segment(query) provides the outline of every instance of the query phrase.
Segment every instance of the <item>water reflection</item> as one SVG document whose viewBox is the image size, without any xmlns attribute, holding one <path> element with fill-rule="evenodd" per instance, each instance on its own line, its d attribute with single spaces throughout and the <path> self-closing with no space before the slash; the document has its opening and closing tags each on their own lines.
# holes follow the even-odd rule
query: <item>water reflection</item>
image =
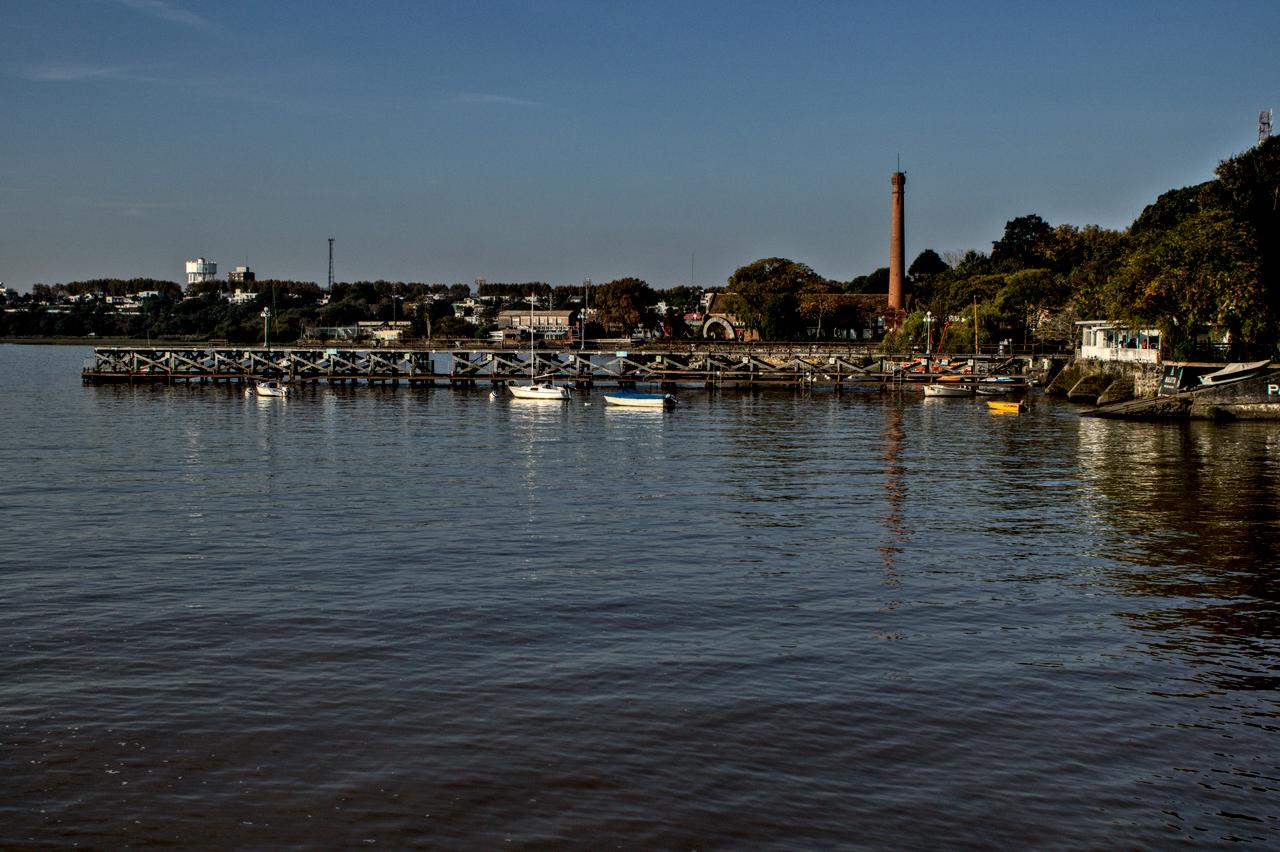
<svg viewBox="0 0 1280 852">
<path fill-rule="evenodd" d="M 878 548 L 885 566 L 885 581 L 887 585 L 896 585 L 898 581 L 894 567 L 895 559 L 901 552 L 908 535 L 903 522 L 904 506 L 907 495 L 906 472 L 902 457 L 904 437 L 901 408 L 890 406 L 885 409 L 884 425 L 881 433 L 882 459 L 884 467 L 885 512 L 884 517 L 885 536 Z"/>
<path fill-rule="evenodd" d="M 1164 602 L 1122 614 L 1134 627 L 1149 635 L 1150 646 L 1155 652 L 1185 654 L 1195 658 L 1195 678 L 1225 688 L 1276 689 L 1272 643 L 1280 638 L 1280 581 L 1276 573 L 1275 543 L 1280 532 L 1280 490 L 1275 477 L 1280 470 L 1280 448 L 1272 427 L 1237 424 L 1227 427 L 1199 423 L 1181 425 L 1116 423 L 1087 419 L 1081 421 L 1077 451 L 1086 503 L 1106 541 L 1105 548 L 1117 558 L 1108 580 L 1127 592 Z"/>
</svg>

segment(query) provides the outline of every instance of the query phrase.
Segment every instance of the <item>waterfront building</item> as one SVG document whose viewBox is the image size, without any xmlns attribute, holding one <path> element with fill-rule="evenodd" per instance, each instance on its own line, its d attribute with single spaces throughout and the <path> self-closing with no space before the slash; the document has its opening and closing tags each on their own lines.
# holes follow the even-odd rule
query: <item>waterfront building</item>
<svg viewBox="0 0 1280 852">
<path fill-rule="evenodd" d="M 1132 329 L 1114 321 L 1098 320 L 1084 320 L 1075 323 L 1080 335 L 1080 344 L 1076 354 L 1080 360 L 1090 360 L 1135 363 L 1160 363 L 1160 332 L 1156 329 Z"/>
</svg>

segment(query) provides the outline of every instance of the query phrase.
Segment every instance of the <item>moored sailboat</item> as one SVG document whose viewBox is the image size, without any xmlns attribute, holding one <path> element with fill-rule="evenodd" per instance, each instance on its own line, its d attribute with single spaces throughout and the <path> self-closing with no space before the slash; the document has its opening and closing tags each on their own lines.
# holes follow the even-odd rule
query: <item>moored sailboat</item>
<svg viewBox="0 0 1280 852">
<path fill-rule="evenodd" d="M 508 386 L 513 398 L 528 400 L 548 400 L 553 401 L 570 399 L 570 390 L 565 386 L 555 385 L 551 380 L 537 380 L 535 373 L 536 358 L 534 347 L 534 331 L 533 327 L 534 313 L 534 297 L 530 295 L 530 312 L 529 335 L 530 342 L 529 359 L 529 384 L 523 385 L 514 383 Z"/>
</svg>

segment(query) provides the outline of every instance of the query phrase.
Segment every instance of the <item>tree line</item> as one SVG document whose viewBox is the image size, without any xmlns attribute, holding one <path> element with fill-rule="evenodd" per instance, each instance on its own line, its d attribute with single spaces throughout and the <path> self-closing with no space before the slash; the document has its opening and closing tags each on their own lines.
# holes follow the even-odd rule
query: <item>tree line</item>
<svg viewBox="0 0 1280 852">
<path fill-rule="evenodd" d="M 1161 194 L 1126 230 L 1049 223 L 1034 213 L 1011 218 L 989 252 L 974 249 L 942 255 L 927 248 L 907 268 L 908 313 L 900 329 L 889 333 L 883 345 L 894 350 L 922 344 L 926 333 L 937 352 L 968 351 L 975 341 L 1067 346 L 1076 319 L 1106 319 L 1159 330 L 1170 358 L 1194 357 L 1206 337 L 1228 343 L 1232 355 L 1275 352 L 1280 312 L 1280 137 L 1273 137 L 1217 166 L 1213 180 Z M 38 283 L 17 308 L 0 313 L 0 336 L 42 335 L 215 338 L 248 343 L 262 338 L 261 310 L 272 308 L 274 341 L 295 341 L 308 327 L 345 325 L 368 320 L 409 320 L 412 334 L 454 337 L 482 335 L 490 328 L 455 317 L 452 304 L 473 295 L 470 285 L 380 281 L 336 283 L 329 294 L 313 282 L 267 280 L 238 285 L 255 295 L 249 303 L 233 304 L 223 298 L 226 282 L 207 282 L 187 287 L 150 279 L 100 279 L 48 286 Z M 736 269 L 723 286 L 722 308 L 761 339 L 788 340 L 829 336 L 841 329 L 868 328 L 883 311 L 890 273 L 885 266 L 847 281 L 827 279 L 802 262 L 777 257 L 758 260 Z M 540 308 L 592 308 L 599 335 L 650 329 L 676 337 L 698 332 L 684 325 L 684 315 L 698 308 L 704 290 L 688 286 L 657 291 L 641 278 L 628 277 L 602 284 L 553 286 L 545 282 L 481 282 L 475 295 L 490 309 L 527 307 L 532 296 Z M 127 314 L 89 296 L 121 296 L 144 291 L 159 294 Z"/>
</svg>

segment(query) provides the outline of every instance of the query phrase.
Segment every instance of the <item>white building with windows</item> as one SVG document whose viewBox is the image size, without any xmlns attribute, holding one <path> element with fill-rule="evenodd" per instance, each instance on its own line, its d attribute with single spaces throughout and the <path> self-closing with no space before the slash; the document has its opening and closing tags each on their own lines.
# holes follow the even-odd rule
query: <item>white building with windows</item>
<svg viewBox="0 0 1280 852">
<path fill-rule="evenodd" d="M 1160 332 L 1156 329 L 1132 329 L 1113 321 L 1089 320 L 1074 323 L 1080 334 L 1080 344 L 1077 355 L 1081 360 L 1160 364 Z"/>
<path fill-rule="evenodd" d="M 188 259 L 185 264 L 187 283 L 188 285 L 216 280 L 217 274 L 217 264 L 202 257 Z"/>
</svg>

